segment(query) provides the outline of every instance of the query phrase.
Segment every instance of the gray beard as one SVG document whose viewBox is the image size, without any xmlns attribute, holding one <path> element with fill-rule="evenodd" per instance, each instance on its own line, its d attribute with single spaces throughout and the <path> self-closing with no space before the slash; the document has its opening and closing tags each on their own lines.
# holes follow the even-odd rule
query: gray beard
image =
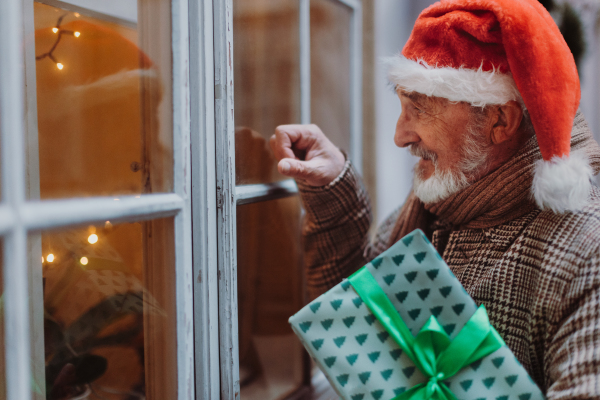
<svg viewBox="0 0 600 400">
<path fill-rule="evenodd" d="M 413 179 L 413 190 L 415 195 L 425 204 L 432 203 L 436 203 L 447 198 L 469 186 L 470 184 L 464 173 L 460 171 L 440 171 L 436 170 L 432 176 L 424 180 L 420 177 L 420 173 L 416 170 Z"/>
</svg>

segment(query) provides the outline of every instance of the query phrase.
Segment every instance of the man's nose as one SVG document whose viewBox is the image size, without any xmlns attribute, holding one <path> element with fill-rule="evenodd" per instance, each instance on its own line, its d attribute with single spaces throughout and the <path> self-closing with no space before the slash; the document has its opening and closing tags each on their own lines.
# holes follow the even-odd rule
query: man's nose
<svg viewBox="0 0 600 400">
<path fill-rule="evenodd" d="M 418 134 L 414 130 L 409 121 L 405 120 L 404 114 L 401 114 L 397 122 L 396 127 L 394 139 L 395 144 L 399 147 L 406 147 L 412 144 L 420 141 Z"/>
</svg>

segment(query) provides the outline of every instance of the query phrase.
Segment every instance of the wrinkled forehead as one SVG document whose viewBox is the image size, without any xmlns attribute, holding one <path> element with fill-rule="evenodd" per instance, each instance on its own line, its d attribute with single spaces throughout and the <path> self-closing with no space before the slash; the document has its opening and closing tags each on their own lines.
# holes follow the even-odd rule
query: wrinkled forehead
<svg viewBox="0 0 600 400">
<path fill-rule="evenodd" d="M 404 89 L 400 87 L 397 87 L 396 92 L 397 92 L 399 96 L 408 98 L 409 99 L 416 102 L 421 102 L 428 101 L 428 99 L 432 98 L 432 96 L 428 96 L 424 94 L 413 91 L 409 91 Z"/>
<path fill-rule="evenodd" d="M 423 106 L 439 106 L 444 105 L 448 103 L 448 99 L 440 97 L 430 96 L 414 91 L 410 91 L 403 88 L 397 85 L 396 92 L 400 98 L 404 97 L 408 99 L 414 103 Z"/>
</svg>

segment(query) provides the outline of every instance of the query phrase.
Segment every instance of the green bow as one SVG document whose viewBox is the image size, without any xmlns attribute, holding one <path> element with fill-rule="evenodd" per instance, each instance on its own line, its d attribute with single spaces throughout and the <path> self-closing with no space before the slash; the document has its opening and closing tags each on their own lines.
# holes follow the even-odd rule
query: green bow
<svg viewBox="0 0 600 400">
<path fill-rule="evenodd" d="M 428 399 L 445 400 L 457 400 L 454 395 L 443 381 L 452 377 L 464 367 L 494 352 L 505 344 L 503 340 L 490 323 L 485 308 L 482 304 L 452 341 L 434 316 L 432 315 L 414 338 L 387 296 L 367 268 L 362 268 L 347 279 L 360 297 L 386 330 L 418 368 L 429 380 L 416 385 L 407 391 L 397 396 L 393 400 L 424 400 Z"/>
</svg>

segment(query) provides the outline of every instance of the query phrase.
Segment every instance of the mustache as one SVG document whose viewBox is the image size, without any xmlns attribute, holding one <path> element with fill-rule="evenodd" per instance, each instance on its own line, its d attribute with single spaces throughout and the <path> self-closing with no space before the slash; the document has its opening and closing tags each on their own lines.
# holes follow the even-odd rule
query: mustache
<svg viewBox="0 0 600 400">
<path fill-rule="evenodd" d="M 426 160 L 430 160 L 434 163 L 436 163 L 438 157 L 437 154 L 432 151 L 426 149 L 416 144 L 411 144 L 409 147 L 409 151 L 411 155 L 422 158 Z"/>
</svg>

